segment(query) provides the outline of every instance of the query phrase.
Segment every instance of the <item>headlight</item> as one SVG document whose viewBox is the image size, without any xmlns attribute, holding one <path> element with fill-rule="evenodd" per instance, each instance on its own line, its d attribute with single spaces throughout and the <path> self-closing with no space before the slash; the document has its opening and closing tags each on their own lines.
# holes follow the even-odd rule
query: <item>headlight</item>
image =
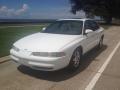
<svg viewBox="0 0 120 90">
<path fill-rule="evenodd" d="M 60 57 L 65 56 L 65 53 L 63 52 L 33 52 L 32 55 L 36 56 L 49 57 Z"/>
<path fill-rule="evenodd" d="M 13 45 L 12 49 L 18 52 L 19 52 L 19 48 L 18 48 L 14 46 Z"/>
</svg>

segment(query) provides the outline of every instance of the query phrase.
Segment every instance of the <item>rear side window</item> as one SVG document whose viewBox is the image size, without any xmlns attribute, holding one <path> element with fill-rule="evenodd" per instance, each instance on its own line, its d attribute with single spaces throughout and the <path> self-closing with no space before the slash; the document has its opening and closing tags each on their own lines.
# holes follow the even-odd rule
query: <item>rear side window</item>
<svg viewBox="0 0 120 90">
<path fill-rule="evenodd" d="M 85 23 L 85 29 L 90 29 L 94 31 L 98 30 L 99 29 L 99 25 L 94 21 L 90 20 L 87 20 Z"/>
</svg>

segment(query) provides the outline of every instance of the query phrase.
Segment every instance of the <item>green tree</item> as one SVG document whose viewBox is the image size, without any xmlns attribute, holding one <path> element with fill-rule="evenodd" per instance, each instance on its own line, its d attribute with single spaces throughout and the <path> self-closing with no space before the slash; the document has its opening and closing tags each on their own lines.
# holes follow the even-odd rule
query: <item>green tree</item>
<svg viewBox="0 0 120 90">
<path fill-rule="evenodd" d="M 76 14 L 76 12 L 82 10 L 86 13 L 86 17 L 89 18 L 93 18 L 95 16 L 99 16 L 105 20 L 107 24 L 108 23 L 111 23 L 113 17 L 114 18 L 120 18 L 120 11 L 119 13 L 120 9 L 120 0 L 70 0 L 71 6 L 71 12 L 74 14 Z"/>
</svg>

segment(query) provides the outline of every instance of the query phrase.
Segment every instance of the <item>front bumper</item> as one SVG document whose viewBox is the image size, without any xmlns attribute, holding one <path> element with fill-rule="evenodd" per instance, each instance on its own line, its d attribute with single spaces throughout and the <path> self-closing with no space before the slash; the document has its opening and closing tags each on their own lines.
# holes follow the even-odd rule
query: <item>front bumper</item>
<svg viewBox="0 0 120 90">
<path fill-rule="evenodd" d="M 17 52 L 12 49 L 10 51 L 11 57 L 13 60 L 14 61 L 20 64 L 22 64 L 26 66 L 30 67 L 37 70 L 49 71 L 53 71 L 61 69 L 65 67 L 69 64 L 69 58 L 68 60 L 66 56 L 60 57 L 42 57 L 30 55 L 24 54 L 26 53 L 21 53 Z"/>
</svg>

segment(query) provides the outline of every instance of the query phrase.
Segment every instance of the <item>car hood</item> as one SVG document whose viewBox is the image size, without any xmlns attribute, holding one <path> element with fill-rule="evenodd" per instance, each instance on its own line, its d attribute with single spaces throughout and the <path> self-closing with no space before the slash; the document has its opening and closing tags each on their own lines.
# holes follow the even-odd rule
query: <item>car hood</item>
<svg viewBox="0 0 120 90">
<path fill-rule="evenodd" d="M 33 34 L 25 37 L 19 40 L 15 43 L 14 42 L 14 46 L 20 49 L 25 50 L 36 52 L 53 52 L 57 51 L 56 52 L 60 50 L 58 49 L 60 49 L 71 42 L 79 38 L 80 38 L 81 35 L 68 35 L 56 34 L 40 33 L 35 33 L 37 34 Z"/>
</svg>

